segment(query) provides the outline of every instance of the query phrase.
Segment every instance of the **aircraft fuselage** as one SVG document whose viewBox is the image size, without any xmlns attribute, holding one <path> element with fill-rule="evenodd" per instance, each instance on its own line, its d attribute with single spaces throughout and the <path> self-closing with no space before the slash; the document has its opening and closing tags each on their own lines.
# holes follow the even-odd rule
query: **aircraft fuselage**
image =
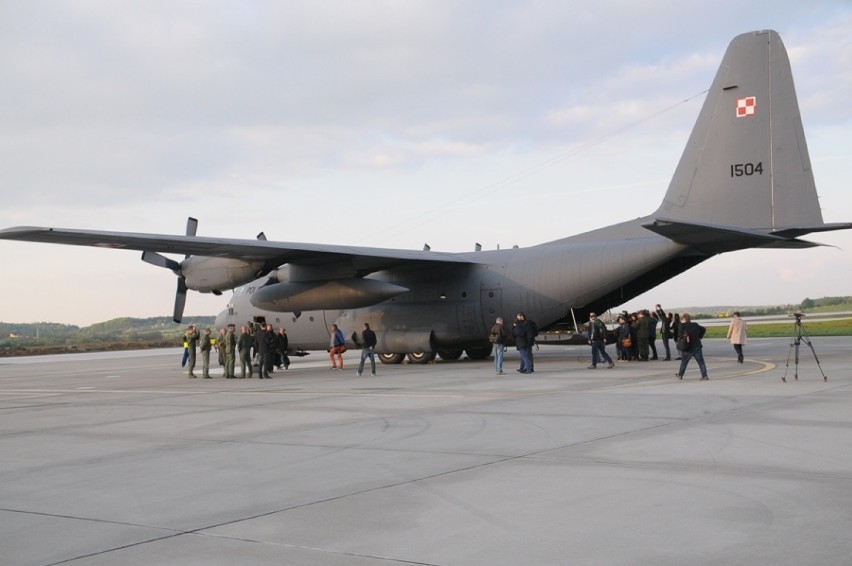
<svg viewBox="0 0 852 566">
<path fill-rule="evenodd" d="M 517 312 L 523 312 L 543 329 L 567 317 L 571 310 L 599 304 L 606 296 L 619 297 L 606 306 L 616 306 L 646 289 L 635 283 L 643 274 L 656 269 L 683 253 L 686 248 L 645 230 L 638 220 L 598 231 L 597 237 L 570 238 L 533 247 L 460 253 L 470 262 L 437 266 L 425 264 L 378 271 L 366 277 L 408 289 L 405 293 L 373 305 L 355 309 L 315 310 L 287 313 L 260 309 L 252 304 L 252 298 L 269 280 L 262 278 L 237 289 L 228 307 L 217 320 L 217 326 L 232 323 L 238 326 L 257 317 L 287 329 L 291 345 L 301 349 L 325 348 L 329 340 L 329 326 L 336 323 L 352 343 L 365 322 L 380 336 L 377 351 L 388 353 L 428 352 L 488 348 L 487 334 L 498 315 L 511 322 Z M 581 321 L 586 321 L 587 311 L 575 313 Z M 612 244 L 618 233 L 622 239 L 618 246 Z"/>
</svg>

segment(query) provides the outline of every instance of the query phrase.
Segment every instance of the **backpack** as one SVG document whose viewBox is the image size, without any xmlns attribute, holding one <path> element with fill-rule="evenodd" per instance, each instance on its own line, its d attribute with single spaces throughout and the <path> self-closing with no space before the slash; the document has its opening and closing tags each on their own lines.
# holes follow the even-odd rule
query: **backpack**
<svg viewBox="0 0 852 566">
<path fill-rule="evenodd" d="M 533 338 L 532 342 L 535 342 L 534 338 L 538 336 L 538 326 L 534 321 L 527 319 L 528 334 Z"/>
<path fill-rule="evenodd" d="M 685 329 L 681 329 L 680 334 L 676 346 L 677 350 L 683 352 L 690 350 L 691 344 L 691 339 L 689 335 Z"/>
<path fill-rule="evenodd" d="M 602 322 L 596 319 L 593 324 L 592 335 L 592 340 L 605 340 L 606 335 L 605 328 Z"/>
</svg>

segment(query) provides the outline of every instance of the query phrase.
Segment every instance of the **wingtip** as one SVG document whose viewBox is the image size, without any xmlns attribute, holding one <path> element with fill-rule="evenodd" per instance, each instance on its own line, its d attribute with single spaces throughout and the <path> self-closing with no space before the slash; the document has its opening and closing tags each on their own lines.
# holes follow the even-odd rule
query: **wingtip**
<svg viewBox="0 0 852 566">
<path fill-rule="evenodd" d="M 15 239 L 22 236 L 38 232 L 48 232 L 53 230 L 54 228 L 33 226 L 16 226 L 7 228 L 0 229 L 0 239 Z"/>
</svg>

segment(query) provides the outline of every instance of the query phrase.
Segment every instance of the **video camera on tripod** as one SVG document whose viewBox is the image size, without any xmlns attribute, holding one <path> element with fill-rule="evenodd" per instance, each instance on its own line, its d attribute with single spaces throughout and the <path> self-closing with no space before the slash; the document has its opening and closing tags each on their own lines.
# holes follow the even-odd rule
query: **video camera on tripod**
<svg viewBox="0 0 852 566">
<path fill-rule="evenodd" d="M 786 383 L 786 377 L 789 367 L 790 355 L 795 349 L 795 360 L 794 379 L 798 381 L 799 347 L 803 340 L 811 350 L 824 381 L 827 381 L 827 377 L 822 370 L 818 357 L 808 335 L 807 331 L 802 323 L 802 318 L 808 316 L 800 311 L 797 311 L 787 316 L 795 318 L 794 327 L 794 331 L 791 339 L 790 348 L 788 355 L 786 368 L 782 381 Z"/>
</svg>

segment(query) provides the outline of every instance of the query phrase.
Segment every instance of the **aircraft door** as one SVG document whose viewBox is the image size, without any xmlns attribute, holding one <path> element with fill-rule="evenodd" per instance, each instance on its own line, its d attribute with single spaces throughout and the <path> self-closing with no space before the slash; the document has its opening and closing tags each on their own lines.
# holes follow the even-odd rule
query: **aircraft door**
<svg viewBox="0 0 852 566">
<path fill-rule="evenodd" d="M 498 288 L 493 289 L 481 289 L 480 303 L 483 320 L 486 329 L 490 329 L 498 316 L 503 316 L 504 320 L 506 317 L 502 311 L 502 290 Z"/>
</svg>

